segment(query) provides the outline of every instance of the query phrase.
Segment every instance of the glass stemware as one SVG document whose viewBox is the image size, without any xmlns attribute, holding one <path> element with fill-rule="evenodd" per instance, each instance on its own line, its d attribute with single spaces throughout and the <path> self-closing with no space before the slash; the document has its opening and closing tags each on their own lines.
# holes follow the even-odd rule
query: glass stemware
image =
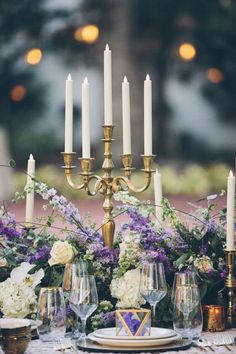
<svg viewBox="0 0 236 354">
<path fill-rule="evenodd" d="M 175 275 L 172 288 L 171 300 L 174 305 L 175 295 L 175 291 L 177 286 L 188 285 L 197 285 L 196 274 L 193 272 L 187 271 L 189 272 L 176 272 Z"/>
<path fill-rule="evenodd" d="M 191 272 L 184 273 L 184 272 L 176 273 L 175 277 L 174 286 L 172 292 L 172 301 L 174 305 L 173 316 L 173 326 L 176 332 L 180 334 L 185 338 L 191 339 L 195 339 L 200 337 L 202 329 L 202 312 L 199 289 L 198 288 L 195 276 L 195 273 Z"/>
<path fill-rule="evenodd" d="M 46 288 L 41 288 L 39 297 L 37 315 L 37 320 L 41 321 L 37 329 L 39 337 L 42 341 L 48 341 L 61 340 L 65 335 L 66 327 L 65 304 L 62 288 L 54 287 L 50 287 Z"/>
<path fill-rule="evenodd" d="M 98 298 L 96 284 L 94 276 L 90 275 L 82 275 L 84 276 L 79 276 L 74 279 L 70 299 L 70 305 L 73 311 L 80 317 L 82 326 L 82 331 L 80 339 L 81 341 L 85 341 L 86 337 L 86 323 L 87 319 L 96 309 L 98 305 Z"/>
<path fill-rule="evenodd" d="M 65 265 L 62 287 L 65 297 L 66 305 L 69 305 L 71 293 L 72 289 L 75 287 L 78 282 L 77 279 L 79 276 L 88 275 L 87 264 L 83 260 L 79 259 L 76 263 L 69 263 Z M 75 315 L 75 324 L 72 328 L 72 337 L 73 339 L 77 339 L 81 336 L 79 329 L 78 315 L 76 313 Z"/>
<path fill-rule="evenodd" d="M 162 263 L 144 263 L 142 268 L 140 280 L 140 292 L 144 299 L 151 305 L 152 315 L 152 325 L 155 326 L 155 317 L 156 305 L 164 298 L 167 293 L 167 288 L 165 276 L 164 268 Z"/>
</svg>

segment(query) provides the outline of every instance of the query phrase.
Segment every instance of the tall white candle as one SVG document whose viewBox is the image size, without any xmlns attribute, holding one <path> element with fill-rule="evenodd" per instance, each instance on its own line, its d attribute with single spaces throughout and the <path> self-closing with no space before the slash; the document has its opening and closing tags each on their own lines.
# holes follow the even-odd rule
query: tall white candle
<svg viewBox="0 0 236 354">
<path fill-rule="evenodd" d="M 73 151 L 73 82 L 71 78 L 71 77 L 70 73 L 66 81 L 65 96 L 65 152 L 70 153 Z"/>
<path fill-rule="evenodd" d="M 111 51 L 107 43 L 104 53 L 104 124 L 107 125 L 112 125 L 112 62 Z"/>
<path fill-rule="evenodd" d="M 144 82 L 144 155 L 152 155 L 152 82 L 150 79 L 149 75 L 147 73 L 146 79 Z"/>
<path fill-rule="evenodd" d="M 234 221 L 235 213 L 235 178 L 232 172 L 233 171 L 230 171 L 227 182 L 227 222 L 226 243 L 226 249 L 229 250 L 235 250 L 234 237 L 234 227 L 235 219 Z"/>
<path fill-rule="evenodd" d="M 82 157 L 85 158 L 90 158 L 90 120 L 89 99 L 89 85 L 87 77 L 85 77 L 84 81 L 82 84 Z"/>
<path fill-rule="evenodd" d="M 123 154 L 131 154 L 131 137 L 130 116 L 130 90 L 129 83 L 126 76 L 125 75 L 122 85 L 122 107 L 123 127 Z"/>
<path fill-rule="evenodd" d="M 27 189 L 29 189 L 30 190 L 26 192 L 26 203 L 25 220 L 27 224 L 31 225 L 33 221 L 34 207 L 34 181 L 31 179 L 35 177 L 35 161 L 32 154 L 30 154 L 28 162 L 27 171 L 27 184 L 26 182 Z"/>
<path fill-rule="evenodd" d="M 162 204 L 162 180 L 160 172 L 156 168 L 156 173 L 154 173 L 154 189 L 155 201 L 155 205 L 156 217 L 161 226 L 162 225 L 163 217 L 163 211 L 161 206 Z"/>
</svg>

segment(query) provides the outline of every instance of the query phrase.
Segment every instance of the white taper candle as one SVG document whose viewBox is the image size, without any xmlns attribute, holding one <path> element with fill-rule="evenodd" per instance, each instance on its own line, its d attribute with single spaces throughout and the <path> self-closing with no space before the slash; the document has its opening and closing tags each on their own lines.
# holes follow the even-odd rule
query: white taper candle
<svg viewBox="0 0 236 354">
<path fill-rule="evenodd" d="M 85 158 L 90 158 L 90 120 L 89 99 L 89 85 L 87 77 L 85 77 L 84 81 L 82 84 L 82 157 Z"/>
<path fill-rule="evenodd" d="M 131 137 L 130 116 L 130 90 L 129 83 L 126 76 L 125 75 L 122 85 L 122 108 L 123 128 L 123 154 L 131 154 Z"/>
<path fill-rule="evenodd" d="M 149 77 L 148 73 L 144 82 L 144 155 L 152 155 L 152 82 Z"/>
<path fill-rule="evenodd" d="M 25 216 L 25 220 L 27 224 L 31 225 L 33 221 L 34 209 L 34 181 L 31 179 L 35 177 L 35 161 L 32 154 L 31 153 L 28 160 L 27 173 L 27 184 L 26 182 L 27 189 L 29 189 L 30 190 L 26 192 L 26 205 Z"/>
<path fill-rule="evenodd" d="M 162 204 L 162 180 L 160 172 L 156 168 L 156 173 L 154 173 L 154 187 L 155 203 L 155 207 L 156 217 L 161 226 L 162 225 L 163 219 L 163 211 L 161 206 Z"/>
<path fill-rule="evenodd" d="M 234 230 L 235 226 L 235 178 L 232 172 L 230 170 L 229 175 L 227 181 L 227 221 L 226 242 L 226 249 L 229 250 L 235 250 Z"/>
<path fill-rule="evenodd" d="M 73 82 L 71 78 L 71 77 L 70 73 L 66 81 L 65 96 L 65 152 L 70 154 L 73 150 Z"/>
<path fill-rule="evenodd" d="M 107 43 L 104 53 L 104 124 L 107 125 L 112 125 L 112 60 L 111 51 Z"/>
</svg>

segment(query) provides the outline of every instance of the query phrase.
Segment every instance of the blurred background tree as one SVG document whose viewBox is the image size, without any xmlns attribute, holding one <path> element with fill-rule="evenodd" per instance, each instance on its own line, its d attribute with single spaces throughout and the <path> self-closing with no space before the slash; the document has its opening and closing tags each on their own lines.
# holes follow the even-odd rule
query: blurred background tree
<svg viewBox="0 0 236 354">
<path fill-rule="evenodd" d="M 233 162 L 235 151 L 235 142 L 229 144 L 230 138 L 225 139 L 225 147 L 221 148 L 208 145 L 208 138 L 204 140 L 196 136 L 189 120 L 185 122 L 187 129 L 177 130 L 174 124 L 175 108 L 170 96 L 170 81 L 181 80 L 190 91 L 197 81 L 204 97 L 213 104 L 216 111 L 215 121 L 222 120 L 222 125 L 235 129 L 235 116 L 236 110 L 235 99 L 236 53 L 234 47 L 236 32 L 236 2 L 229 0 L 178 0 L 148 0 L 144 2 L 140 0 L 88 0 L 84 1 L 72 0 L 67 2 L 38 0 L 36 3 L 29 0 L 10 3 L 0 0 L 0 41 L 2 49 L 0 61 L 0 103 L 1 111 L 0 124 L 6 128 L 10 137 L 12 155 L 19 163 L 25 163 L 28 153 L 35 152 L 39 162 L 45 163 L 60 158 L 58 152 L 62 148 L 63 132 L 64 98 L 64 71 L 70 69 L 76 72 L 81 65 L 85 68 L 94 68 L 98 71 L 102 90 L 102 52 L 107 41 L 113 51 L 113 86 L 114 114 L 118 127 L 121 123 L 121 82 L 125 73 L 132 83 L 131 100 L 133 119 L 133 149 L 137 154 L 142 153 L 141 138 L 143 114 L 141 107 L 143 78 L 149 69 L 153 82 L 153 121 L 154 149 L 160 159 L 178 159 L 208 162 L 218 160 Z M 50 68 L 42 74 L 42 64 L 50 54 L 54 57 Z M 51 97 L 52 88 L 47 83 L 48 76 L 53 77 L 55 96 L 62 96 L 55 102 Z M 47 125 L 45 119 L 51 106 L 56 106 L 51 123 Z M 216 140 L 213 123 L 208 129 L 209 141 Z M 75 103 L 75 118 L 80 120 L 80 105 Z M 103 91 L 99 90 L 100 107 L 103 101 Z M 122 143 L 121 133 L 117 130 L 117 142 Z M 56 57 L 61 66 L 53 65 Z M 103 108 L 97 115 L 101 121 Z M 97 103 L 92 101 L 92 107 L 97 107 Z M 193 114 L 197 107 L 191 106 Z M 97 150 L 96 141 L 92 143 Z M 94 129 L 98 129 L 99 121 Z M 54 66 L 56 71 L 50 71 Z M 42 131 L 42 126 L 48 127 Z"/>
</svg>

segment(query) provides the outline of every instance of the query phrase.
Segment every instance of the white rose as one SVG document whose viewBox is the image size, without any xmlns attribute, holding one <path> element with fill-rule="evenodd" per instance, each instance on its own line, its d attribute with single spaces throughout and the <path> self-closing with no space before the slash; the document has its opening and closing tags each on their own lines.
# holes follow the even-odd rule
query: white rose
<svg viewBox="0 0 236 354">
<path fill-rule="evenodd" d="M 71 262 L 74 256 L 74 252 L 72 246 L 67 242 L 69 241 L 56 241 L 53 246 L 50 253 L 51 257 L 51 258 L 48 262 L 50 266 L 57 264 L 65 264 Z"/>
</svg>

